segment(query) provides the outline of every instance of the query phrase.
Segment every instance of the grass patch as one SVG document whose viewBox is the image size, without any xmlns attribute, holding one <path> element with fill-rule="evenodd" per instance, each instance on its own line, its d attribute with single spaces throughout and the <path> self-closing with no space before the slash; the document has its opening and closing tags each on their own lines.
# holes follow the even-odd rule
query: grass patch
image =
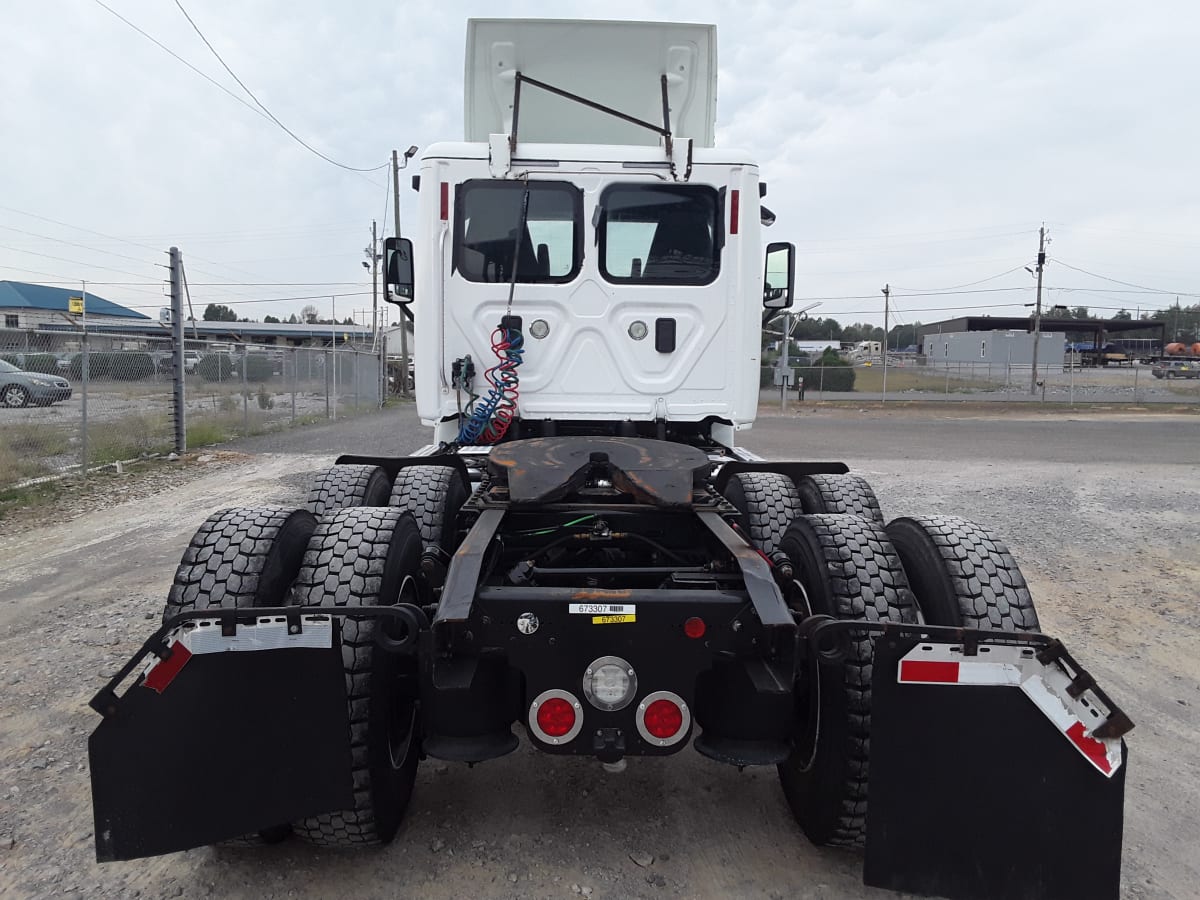
<svg viewBox="0 0 1200 900">
<path fill-rule="evenodd" d="M 63 426 L 38 423 L 14 423 L 5 425 L 0 431 L 0 485 L 16 484 L 27 479 L 51 474 L 56 470 L 50 461 L 55 457 L 62 457 L 72 452 L 71 437 L 76 430 Z"/>
<path fill-rule="evenodd" d="M 136 458 L 144 454 L 156 452 L 168 452 L 172 447 L 173 437 L 170 417 L 163 413 L 148 413 L 125 416 L 116 421 L 88 424 L 88 466 Z"/>
<path fill-rule="evenodd" d="M 189 449 L 221 443 L 237 438 L 263 434 L 280 424 L 269 419 L 261 411 L 252 407 L 244 412 L 235 399 L 232 409 L 223 401 L 219 410 L 190 414 L 187 423 L 187 445 Z"/>
<path fill-rule="evenodd" d="M 24 487 L 19 489 L 13 488 L 0 488 L 0 521 L 15 510 L 31 506 L 39 506 L 52 504 L 63 494 L 64 484 L 61 480 L 54 480 Z"/>
</svg>

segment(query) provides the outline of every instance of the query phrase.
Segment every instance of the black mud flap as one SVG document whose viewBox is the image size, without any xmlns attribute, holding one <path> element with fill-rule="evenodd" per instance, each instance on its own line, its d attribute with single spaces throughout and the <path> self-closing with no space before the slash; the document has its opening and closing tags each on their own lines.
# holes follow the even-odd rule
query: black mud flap
<svg viewBox="0 0 1200 900">
<path fill-rule="evenodd" d="M 1133 725 L 1072 662 L 1058 644 L 978 646 L 965 655 L 962 645 L 936 644 L 886 634 L 878 638 L 873 677 L 871 759 L 864 881 L 869 885 L 960 900 L 1117 900 L 1119 893 L 1126 747 L 1120 737 Z"/>
<path fill-rule="evenodd" d="M 253 833 L 312 815 L 353 806 L 348 713 L 337 628 L 326 615 L 323 622 L 305 617 L 301 634 L 290 634 L 283 619 L 224 629 L 215 621 L 171 633 L 172 651 L 117 698 L 110 686 L 93 702 L 106 716 L 89 741 L 97 861 L 125 860 L 178 851 Z"/>
</svg>

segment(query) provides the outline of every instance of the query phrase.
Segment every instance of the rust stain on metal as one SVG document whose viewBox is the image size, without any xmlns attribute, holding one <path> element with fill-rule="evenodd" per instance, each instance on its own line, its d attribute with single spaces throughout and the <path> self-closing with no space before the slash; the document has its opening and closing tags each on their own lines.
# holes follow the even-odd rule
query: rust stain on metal
<svg viewBox="0 0 1200 900">
<path fill-rule="evenodd" d="M 584 590 L 576 592 L 572 595 L 572 600 L 583 601 L 616 600 L 629 599 L 632 595 L 632 590 L 615 590 L 595 589 L 593 590 Z"/>
</svg>

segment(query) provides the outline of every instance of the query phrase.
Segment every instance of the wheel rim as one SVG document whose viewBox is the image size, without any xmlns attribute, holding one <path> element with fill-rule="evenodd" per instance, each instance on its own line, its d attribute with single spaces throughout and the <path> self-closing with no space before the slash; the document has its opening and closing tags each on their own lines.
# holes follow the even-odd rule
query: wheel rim
<svg viewBox="0 0 1200 900">
<path fill-rule="evenodd" d="M 394 771 L 402 769 L 410 754 L 416 729 L 416 721 L 417 711 L 415 702 L 401 691 L 395 690 L 391 699 L 386 728 L 388 752 L 391 767 Z M 406 574 L 397 597 L 397 603 L 413 603 L 417 598 L 417 587 L 414 577 Z"/>
<path fill-rule="evenodd" d="M 804 690 L 796 690 L 794 701 L 796 721 L 803 724 L 797 730 L 794 752 L 799 772 L 807 772 L 812 769 L 820 739 L 821 691 L 820 663 L 813 658 L 808 666 L 802 683 L 795 686 Z M 787 598 L 789 608 L 801 612 L 804 618 L 812 617 L 813 612 L 808 588 L 798 579 L 793 579 Z"/>
</svg>

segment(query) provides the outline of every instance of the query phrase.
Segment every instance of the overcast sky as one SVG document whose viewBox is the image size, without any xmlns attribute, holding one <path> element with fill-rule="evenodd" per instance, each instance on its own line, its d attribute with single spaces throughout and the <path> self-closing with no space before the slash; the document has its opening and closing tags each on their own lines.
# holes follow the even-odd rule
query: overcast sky
<svg viewBox="0 0 1200 900">
<path fill-rule="evenodd" d="M 1200 8 L 1193 0 L 897 2 L 655 3 L 608 0 L 604 17 L 714 22 L 718 25 L 718 146 L 746 148 L 758 160 L 778 222 L 768 235 L 799 247 L 798 295 L 824 302 L 811 314 L 881 323 L 883 285 L 890 282 L 899 322 L 932 321 L 960 314 L 1020 315 L 1034 285 L 1022 267 L 1033 262 L 1042 221 L 1051 233 L 1047 302 L 1114 311 L 1200 302 Z M 241 104 L 92 0 L 5 0 L 0 6 L 0 279 L 73 284 L 86 277 L 103 296 L 153 315 L 162 304 L 165 248 L 182 248 L 195 304 L 230 303 L 243 316 L 287 315 L 312 301 L 325 312 L 336 293 L 338 319 L 370 309 L 370 275 L 361 267 L 373 217 L 392 228 L 385 172 L 346 172 L 308 152 L 257 111 L 170 0 L 104 0 L 107 5 L 240 98 Z M 393 149 L 461 138 L 464 27 L 468 16 L 595 17 L 598 6 L 567 1 L 495 3 L 297 0 L 181 0 L 191 17 L 238 76 L 285 125 L 322 153 L 350 167 L 381 166 Z M 1116 293 L 1125 287 L 1104 277 L 1171 293 Z M 402 180 L 403 215 L 412 216 L 416 199 Z"/>
</svg>

